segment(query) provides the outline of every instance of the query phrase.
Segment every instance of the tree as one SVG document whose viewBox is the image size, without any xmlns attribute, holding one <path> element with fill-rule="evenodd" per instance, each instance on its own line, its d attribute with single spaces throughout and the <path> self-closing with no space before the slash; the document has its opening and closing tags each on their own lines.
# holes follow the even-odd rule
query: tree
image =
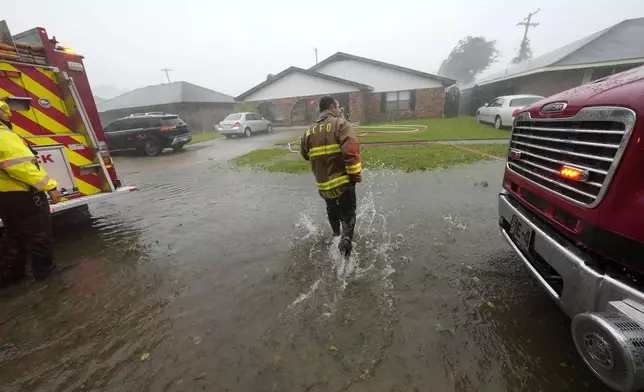
<svg viewBox="0 0 644 392">
<path fill-rule="evenodd" d="M 468 36 L 461 40 L 446 59 L 442 63 L 440 68 L 438 74 L 442 76 L 454 79 L 458 82 L 466 84 L 474 81 L 475 77 L 496 61 L 499 53 L 496 49 L 496 41 L 492 40 L 487 40 L 483 37 L 476 37 Z"/>
<path fill-rule="evenodd" d="M 258 112 L 258 108 L 253 105 L 249 103 L 245 102 L 240 102 L 234 107 L 233 112 L 234 113 L 247 112 Z"/>
<path fill-rule="evenodd" d="M 532 58 L 532 51 L 529 38 L 526 37 L 522 42 L 518 53 L 517 56 L 512 59 L 512 63 L 517 64 L 530 59 Z"/>
</svg>

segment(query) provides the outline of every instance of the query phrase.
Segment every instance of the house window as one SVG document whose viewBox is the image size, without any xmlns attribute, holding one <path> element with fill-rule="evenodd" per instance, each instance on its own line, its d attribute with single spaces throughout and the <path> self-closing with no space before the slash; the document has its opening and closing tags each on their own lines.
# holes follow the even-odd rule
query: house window
<svg viewBox="0 0 644 392">
<path fill-rule="evenodd" d="M 386 92 L 386 103 L 385 107 L 387 112 L 399 110 L 409 110 L 411 107 L 411 91 L 399 91 L 397 92 Z"/>
</svg>

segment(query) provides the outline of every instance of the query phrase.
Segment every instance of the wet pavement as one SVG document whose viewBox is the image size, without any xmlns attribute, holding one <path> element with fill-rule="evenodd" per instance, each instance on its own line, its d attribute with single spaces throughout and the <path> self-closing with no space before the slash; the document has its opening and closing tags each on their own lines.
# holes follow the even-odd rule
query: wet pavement
<svg viewBox="0 0 644 392">
<path fill-rule="evenodd" d="M 31 283 L 0 292 L 0 391 L 554 391 L 605 391 L 579 359 L 569 336 L 569 320 L 534 282 L 498 233 L 496 201 L 504 163 L 492 161 L 442 171 L 411 174 L 365 170 L 365 183 L 359 187 L 359 213 L 355 252 L 348 262 L 339 257 L 311 176 L 233 171 L 224 164 L 231 156 L 284 139 L 284 133 L 242 140 L 216 140 L 156 158 L 119 158 L 117 168 L 127 181 L 141 186 L 141 191 L 92 206 L 90 218 L 56 226 L 57 258 L 66 271 L 44 283 Z"/>
</svg>

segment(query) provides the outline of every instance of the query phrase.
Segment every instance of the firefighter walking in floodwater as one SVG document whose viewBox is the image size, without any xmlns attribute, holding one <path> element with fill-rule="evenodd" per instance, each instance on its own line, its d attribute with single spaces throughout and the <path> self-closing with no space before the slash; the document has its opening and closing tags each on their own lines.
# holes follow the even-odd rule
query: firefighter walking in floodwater
<svg viewBox="0 0 644 392">
<path fill-rule="evenodd" d="M 349 256 L 352 250 L 352 244 L 356 219 L 356 201 L 355 184 L 361 182 L 361 164 L 359 152 L 360 148 L 356 133 L 349 122 L 343 118 L 337 100 L 331 96 L 324 96 L 319 103 L 320 115 L 310 128 L 306 130 L 301 143 L 301 154 L 304 159 L 311 161 L 312 170 L 315 176 L 320 195 L 325 199 L 329 221 L 335 237 L 342 235 L 339 245 L 340 252 L 345 256 Z"/>
<path fill-rule="evenodd" d="M 45 192 L 48 192 L 53 203 L 59 202 L 61 196 L 56 183 L 39 164 L 33 152 L 20 137 L 11 130 L 12 125 L 9 119 L 11 114 L 7 104 L 0 100 L 0 218 L 4 224 L 5 232 L 0 245 L 0 289 L 19 282 L 25 277 L 26 261 L 30 258 L 34 279 L 39 280 L 45 279 L 56 268 L 53 259 L 53 243 L 49 205 Z"/>
</svg>

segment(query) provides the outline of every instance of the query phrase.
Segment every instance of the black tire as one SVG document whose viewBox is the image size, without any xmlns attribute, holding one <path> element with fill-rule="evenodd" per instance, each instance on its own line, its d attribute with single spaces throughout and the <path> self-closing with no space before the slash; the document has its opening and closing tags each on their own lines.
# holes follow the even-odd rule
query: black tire
<svg viewBox="0 0 644 392">
<path fill-rule="evenodd" d="M 267 131 L 268 133 L 272 133 L 273 132 L 273 128 L 271 124 L 270 123 L 267 127 Z"/>
<path fill-rule="evenodd" d="M 476 120 L 477 124 L 481 124 L 481 117 L 479 112 L 477 112 L 476 115 Z"/>
<path fill-rule="evenodd" d="M 503 128 L 502 120 L 500 116 L 496 116 L 494 124 L 495 128 L 495 129 L 499 130 Z"/>
<path fill-rule="evenodd" d="M 252 133 L 250 128 L 246 128 L 244 131 L 244 135 L 247 137 L 251 137 Z"/>
<path fill-rule="evenodd" d="M 160 155 L 163 149 L 158 141 L 154 139 L 146 139 L 144 142 L 143 147 L 143 151 L 146 156 L 148 156 L 152 157 Z"/>
<path fill-rule="evenodd" d="M 227 139 L 231 139 L 233 137 L 230 135 L 225 135 L 226 140 Z"/>
</svg>

